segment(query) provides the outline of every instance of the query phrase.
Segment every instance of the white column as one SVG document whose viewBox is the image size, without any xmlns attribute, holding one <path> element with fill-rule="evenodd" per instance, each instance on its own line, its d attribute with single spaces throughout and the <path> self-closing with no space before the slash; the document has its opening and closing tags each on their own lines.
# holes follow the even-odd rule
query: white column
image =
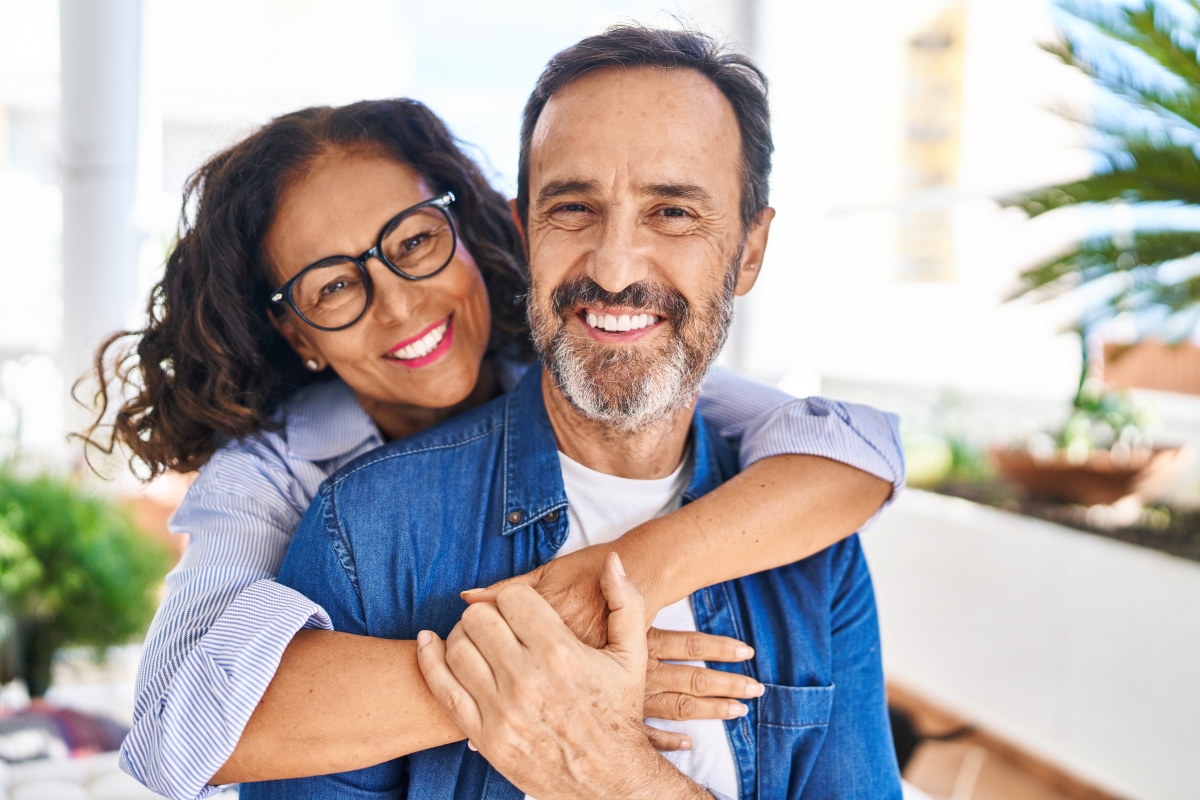
<svg viewBox="0 0 1200 800">
<path fill-rule="evenodd" d="M 86 370 L 100 339 L 125 325 L 136 295 L 138 234 L 132 218 L 136 194 L 143 0 L 60 0 L 63 229 L 63 333 L 60 361 L 68 387 Z M 68 410 L 68 425 L 78 420 L 77 412 Z"/>
</svg>

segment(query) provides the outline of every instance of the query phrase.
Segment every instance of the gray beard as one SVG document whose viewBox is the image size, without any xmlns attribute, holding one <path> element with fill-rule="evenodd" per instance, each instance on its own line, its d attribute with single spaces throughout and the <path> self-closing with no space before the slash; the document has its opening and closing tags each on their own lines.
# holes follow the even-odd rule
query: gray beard
<svg viewBox="0 0 1200 800">
<path fill-rule="evenodd" d="M 608 346 L 570 336 L 561 315 L 530 302 L 527 310 L 535 344 L 545 366 L 566 399 L 585 418 L 622 432 L 642 431 L 674 415 L 690 404 L 725 342 L 733 314 L 733 299 L 740 253 L 726 273 L 720 292 L 708 301 L 699 313 L 686 314 L 686 321 L 666 320 L 672 327 L 668 341 L 651 352 Z"/>
</svg>

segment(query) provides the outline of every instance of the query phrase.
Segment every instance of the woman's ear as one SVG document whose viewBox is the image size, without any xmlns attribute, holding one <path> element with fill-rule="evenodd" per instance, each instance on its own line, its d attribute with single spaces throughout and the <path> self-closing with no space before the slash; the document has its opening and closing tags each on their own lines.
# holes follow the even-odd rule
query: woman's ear
<svg viewBox="0 0 1200 800">
<path fill-rule="evenodd" d="M 508 202 L 510 209 L 512 220 L 518 232 L 526 259 L 528 262 L 529 254 L 529 247 L 525 229 L 518 211 L 516 199 L 510 199 Z"/>
<path fill-rule="evenodd" d="M 759 214 L 748 233 L 734 293 L 740 297 L 749 292 L 754 285 L 761 271 L 769 236 L 769 229 L 775 215 L 775 209 L 766 206 Z"/>
<path fill-rule="evenodd" d="M 322 370 L 327 364 L 319 349 L 309 342 L 301 331 L 294 314 L 290 309 L 278 316 L 274 310 L 268 310 L 268 316 L 272 324 L 285 339 L 306 365 L 316 363 Z"/>
</svg>

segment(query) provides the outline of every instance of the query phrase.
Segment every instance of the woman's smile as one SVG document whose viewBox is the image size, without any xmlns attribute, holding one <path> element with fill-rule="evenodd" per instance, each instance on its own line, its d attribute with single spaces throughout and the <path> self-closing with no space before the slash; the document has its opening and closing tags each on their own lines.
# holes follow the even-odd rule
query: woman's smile
<svg viewBox="0 0 1200 800">
<path fill-rule="evenodd" d="M 440 360 L 451 348 L 454 334 L 453 313 L 447 317 L 427 327 L 417 334 L 396 344 L 384 357 L 391 362 L 398 363 L 408 368 L 420 368 Z"/>
</svg>

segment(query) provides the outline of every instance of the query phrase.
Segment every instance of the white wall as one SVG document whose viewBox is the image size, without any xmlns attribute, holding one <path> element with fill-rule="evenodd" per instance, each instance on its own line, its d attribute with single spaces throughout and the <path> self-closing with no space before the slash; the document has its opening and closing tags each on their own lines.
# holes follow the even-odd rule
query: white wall
<svg viewBox="0 0 1200 800">
<path fill-rule="evenodd" d="M 1052 34 L 1045 0 L 974 0 L 968 5 L 958 202 L 955 212 L 958 279 L 945 284 L 897 281 L 897 205 L 901 196 L 906 40 L 950 4 L 941 0 L 864 0 L 850 5 L 809 0 L 762 0 L 761 60 L 772 80 L 777 155 L 772 198 L 778 210 L 765 271 L 747 308 L 749 368 L 769 380 L 785 377 L 793 390 L 813 390 L 822 375 L 1057 397 L 1069 395 L 1077 375 L 1078 344 L 1058 332 L 1074 315 L 1070 303 L 1048 308 L 1000 304 L 1018 269 L 1082 229 L 1080 219 L 1026 225 L 1018 212 L 1000 212 L 989 199 L 1020 188 L 1087 173 L 1091 158 L 1079 148 L 1078 134 L 1045 109 L 1056 103 L 1086 101 L 1088 86 L 1036 48 L 1036 41 Z"/>
<path fill-rule="evenodd" d="M 946 497 L 909 490 L 863 539 L 876 587 L 886 668 L 890 676 L 1009 740 L 1118 795 L 1149 800 L 1193 800 L 1200 783 L 1200 564 Z"/>
</svg>

